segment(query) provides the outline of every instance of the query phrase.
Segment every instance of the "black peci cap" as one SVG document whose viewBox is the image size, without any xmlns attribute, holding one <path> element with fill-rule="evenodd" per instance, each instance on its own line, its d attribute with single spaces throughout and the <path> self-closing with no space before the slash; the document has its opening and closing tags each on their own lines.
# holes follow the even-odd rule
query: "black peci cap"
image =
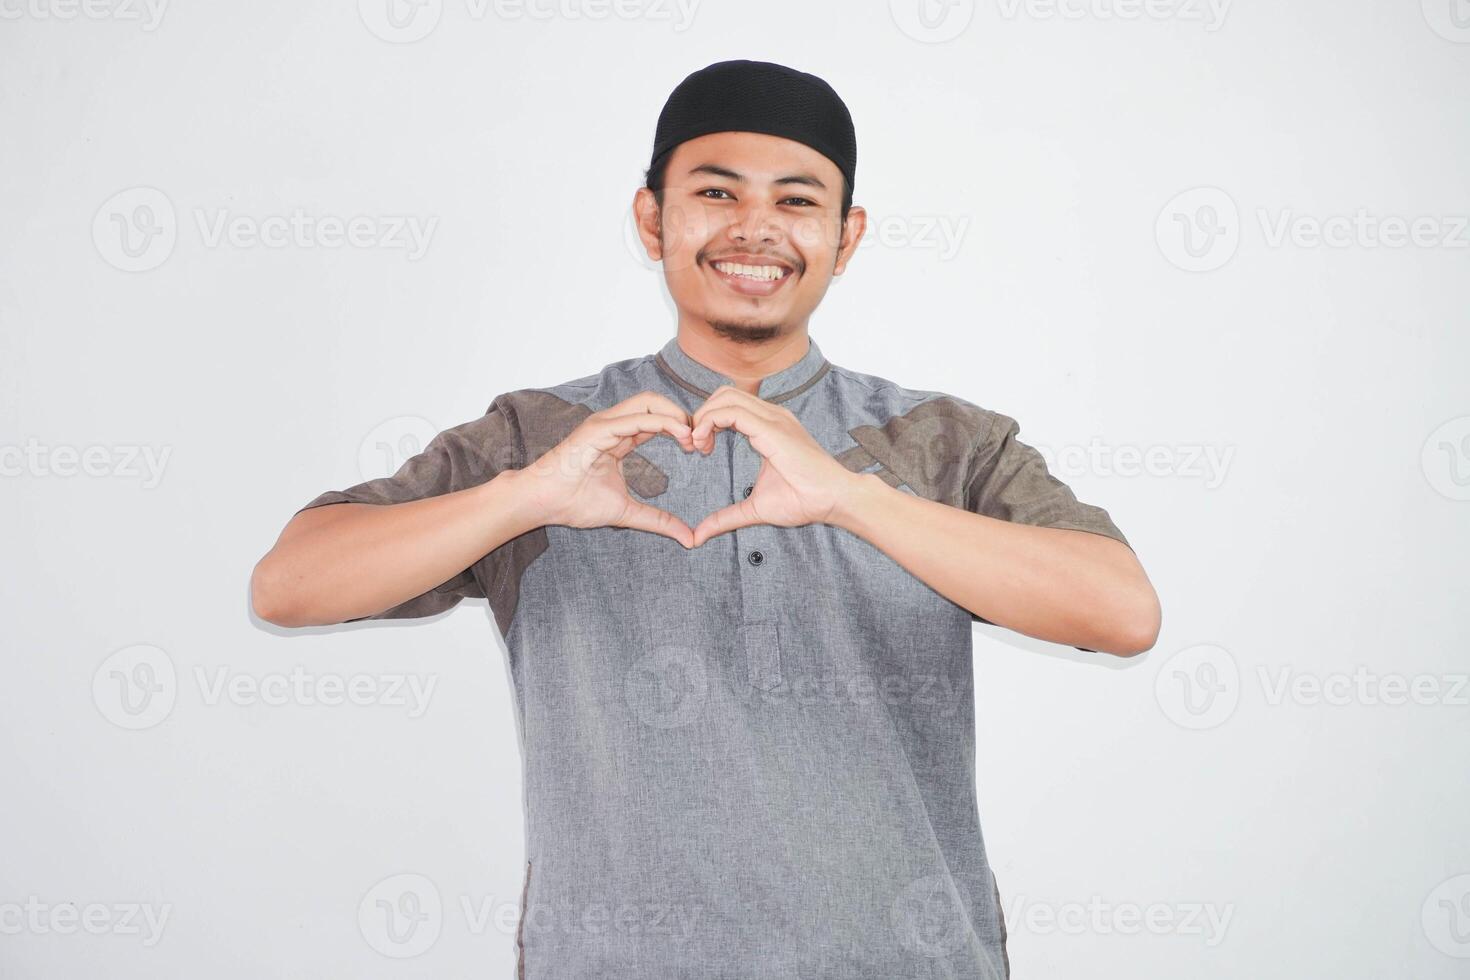
<svg viewBox="0 0 1470 980">
<path fill-rule="evenodd" d="M 804 143 L 831 159 L 847 179 L 849 189 L 855 185 L 856 143 L 852 120 L 846 105 L 829 84 L 817 76 L 774 63 L 743 60 L 714 63 L 687 76 L 671 93 L 658 119 L 649 171 L 653 170 L 679 143 L 714 132 L 747 131 L 783 137 Z"/>
</svg>

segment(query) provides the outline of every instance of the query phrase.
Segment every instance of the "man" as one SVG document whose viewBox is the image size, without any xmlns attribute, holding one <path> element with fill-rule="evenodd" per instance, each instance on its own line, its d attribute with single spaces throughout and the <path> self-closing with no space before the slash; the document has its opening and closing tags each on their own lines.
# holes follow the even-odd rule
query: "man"
<svg viewBox="0 0 1470 980">
<path fill-rule="evenodd" d="M 259 616 L 285 626 L 432 615 L 467 597 L 487 597 L 509 652 L 524 770 L 526 878 L 516 945 L 524 978 L 990 978 L 1010 975 L 998 889 L 985 854 L 975 799 L 971 626 L 977 620 L 1086 650 L 1129 656 L 1151 647 L 1159 629 L 1159 602 L 1125 538 L 1103 509 L 1080 502 L 1021 441 L 1014 419 L 945 393 L 912 390 L 829 363 L 808 333 L 809 319 L 834 276 L 843 273 L 865 229 L 864 209 L 851 206 L 857 147 L 847 107 L 821 78 L 764 62 L 713 64 L 682 81 L 660 115 L 647 183 L 632 202 L 643 246 L 663 267 L 678 313 L 677 334 L 659 350 L 555 387 L 500 394 L 483 417 L 444 431 L 394 475 L 318 496 L 293 518 L 251 579 Z"/>
</svg>

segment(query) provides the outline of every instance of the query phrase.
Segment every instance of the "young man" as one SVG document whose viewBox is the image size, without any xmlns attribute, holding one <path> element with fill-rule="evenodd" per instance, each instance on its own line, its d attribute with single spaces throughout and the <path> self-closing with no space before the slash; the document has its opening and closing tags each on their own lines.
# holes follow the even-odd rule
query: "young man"
<svg viewBox="0 0 1470 980">
<path fill-rule="evenodd" d="M 986 859 L 975 798 L 971 623 L 989 622 L 1050 641 L 1125 656 L 1149 649 L 1159 631 L 1159 601 L 1125 538 L 1103 509 L 1080 502 L 1018 435 L 1015 420 L 952 395 L 916 390 L 830 364 L 807 332 L 812 311 L 852 257 L 865 228 L 864 209 L 850 206 L 857 152 L 851 119 L 839 96 L 818 77 L 768 63 L 734 60 L 695 71 L 674 90 L 659 119 L 648 180 L 633 202 L 643 246 L 662 266 L 678 312 L 677 334 L 658 351 L 554 387 L 498 395 L 483 417 L 444 431 L 394 475 L 318 496 L 293 518 L 251 579 L 259 616 L 286 627 L 435 614 L 468 597 L 487 597 L 509 652 L 523 762 L 527 868 L 517 943 L 520 975 L 529 978 L 1008 977 L 999 891 Z"/>
</svg>

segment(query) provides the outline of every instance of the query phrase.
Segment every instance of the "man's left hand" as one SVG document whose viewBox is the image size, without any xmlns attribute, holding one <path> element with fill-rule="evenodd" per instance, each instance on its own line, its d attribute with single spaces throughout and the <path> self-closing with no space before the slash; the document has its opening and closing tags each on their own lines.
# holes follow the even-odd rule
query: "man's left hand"
<svg viewBox="0 0 1470 980">
<path fill-rule="evenodd" d="M 750 496 L 708 515 L 694 528 L 693 547 L 697 547 L 713 537 L 743 527 L 759 524 L 787 527 L 832 522 L 860 478 L 821 447 L 790 410 L 728 385 L 716 389 L 694 414 L 692 437 L 696 449 L 708 455 L 714 448 L 716 432 L 730 428 L 746 436 L 754 450 L 763 458 L 762 466 Z"/>
</svg>

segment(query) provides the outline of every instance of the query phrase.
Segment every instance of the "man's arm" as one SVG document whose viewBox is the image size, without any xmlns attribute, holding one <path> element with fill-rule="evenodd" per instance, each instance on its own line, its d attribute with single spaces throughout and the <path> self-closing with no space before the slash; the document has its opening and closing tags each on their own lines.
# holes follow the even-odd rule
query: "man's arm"
<svg viewBox="0 0 1470 980">
<path fill-rule="evenodd" d="M 527 494 L 518 494 L 512 486 L 519 471 L 507 471 L 478 486 L 433 497 L 394 504 L 339 503 L 304 510 L 291 519 L 270 551 L 257 563 L 251 577 L 252 607 L 259 618 L 284 627 L 334 624 L 368 616 L 417 596 L 447 581 L 507 541 L 540 525 Z"/>
<path fill-rule="evenodd" d="M 1101 509 L 1080 504 L 1065 485 L 1050 476 L 1039 453 L 1013 439 L 1018 427 L 1011 417 L 990 413 L 984 445 L 971 454 L 963 489 L 952 494 L 964 507 L 897 490 L 875 473 L 854 473 L 832 458 L 791 411 L 728 385 L 719 387 L 694 414 L 693 444 L 705 454 L 713 451 L 716 430 L 732 429 L 746 436 L 765 462 L 750 495 L 707 516 L 694 530 L 694 543 L 749 525 L 799 526 L 815 522 L 841 527 L 868 541 L 930 587 L 981 619 L 1031 636 L 1092 651 L 1128 656 L 1151 648 L 1161 625 L 1158 598 L 1129 546 Z M 1045 525 L 1084 522 L 1099 529 L 1095 532 Z"/>
<path fill-rule="evenodd" d="M 396 615 L 424 615 L 445 610 L 465 594 L 480 595 L 471 567 L 519 535 L 545 525 L 627 528 L 661 534 L 690 547 L 692 532 L 680 519 L 631 497 L 620 468 L 623 458 L 655 435 L 668 435 L 692 452 L 687 413 L 666 396 L 645 391 L 603 411 L 591 413 L 558 443 L 521 469 L 504 468 L 520 438 L 493 403 L 485 418 L 444 431 L 392 476 L 323 495 L 293 517 L 269 552 L 256 564 L 251 577 L 252 607 L 260 619 L 287 627 L 333 624 L 394 611 Z M 394 608 L 421 597 L 407 612 Z"/>
<path fill-rule="evenodd" d="M 899 491 L 873 474 L 857 475 L 827 522 L 866 539 L 940 594 L 989 622 L 1036 638 L 1125 657 L 1146 651 L 1155 644 L 1162 619 L 1158 597 L 1132 550 L 1121 542 L 1094 532 L 1019 524 L 993 518 Z"/>
</svg>

